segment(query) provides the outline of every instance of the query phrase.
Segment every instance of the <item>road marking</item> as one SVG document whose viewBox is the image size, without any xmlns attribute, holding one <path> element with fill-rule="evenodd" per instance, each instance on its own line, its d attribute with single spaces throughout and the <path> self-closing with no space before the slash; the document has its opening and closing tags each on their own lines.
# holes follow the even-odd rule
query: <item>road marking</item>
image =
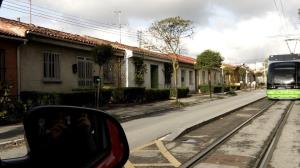
<svg viewBox="0 0 300 168">
<path fill-rule="evenodd" d="M 134 166 L 139 167 L 164 167 L 166 166 L 170 167 L 174 167 L 173 164 L 169 163 L 153 163 L 149 164 L 145 163 L 146 164 L 134 164 Z"/>
<path fill-rule="evenodd" d="M 135 168 L 133 164 L 128 160 L 124 166 L 126 168 Z"/>
<path fill-rule="evenodd" d="M 136 148 L 130 151 L 132 152 L 129 153 L 132 153 L 143 149 L 144 148 L 152 145 L 155 144 L 155 141 L 153 141 L 149 143 Z"/>
<path fill-rule="evenodd" d="M 158 148 L 164 157 L 175 167 L 179 167 L 181 164 L 166 148 L 162 142 L 163 141 L 157 140 L 155 142 Z"/>
</svg>

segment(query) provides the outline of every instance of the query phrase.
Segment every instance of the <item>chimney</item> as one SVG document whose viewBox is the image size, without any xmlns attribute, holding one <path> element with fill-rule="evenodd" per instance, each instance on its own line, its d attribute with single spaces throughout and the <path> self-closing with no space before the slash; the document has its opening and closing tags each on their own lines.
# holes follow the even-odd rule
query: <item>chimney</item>
<svg viewBox="0 0 300 168">
<path fill-rule="evenodd" d="M 20 17 L 17 17 L 17 21 L 20 22 Z"/>
</svg>

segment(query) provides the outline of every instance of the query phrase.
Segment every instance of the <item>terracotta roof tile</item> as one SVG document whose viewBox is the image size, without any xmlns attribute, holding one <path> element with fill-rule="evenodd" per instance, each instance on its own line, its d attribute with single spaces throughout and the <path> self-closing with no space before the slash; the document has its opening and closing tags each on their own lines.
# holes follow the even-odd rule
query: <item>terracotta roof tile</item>
<svg viewBox="0 0 300 168">
<path fill-rule="evenodd" d="M 191 57 L 181 55 L 177 54 L 168 54 L 167 53 L 168 57 L 172 58 L 177 57 L 178 61 L 181 62 L 191 64 L 195 64 L 196 63 L 196 59 L 195 59 Z"/>
<path fill-rule="evenodd" d="M 13 20 L 0 17 L 0 32 L 4 33 L 8 35 L 16 36 L 20 37 L 24 37 L 27 35 L 25 34 L 35 33 L 46 36 L 52 38 L 62 40 L 71 40 L 71 41 L 83 43 L 88 44 L 94 44 L 93 42 L 82 36 L 75 34 L 68 33 L 55 30 L 47 28 L 36 26 L 32 24 L 28 24 Z"/>
<path fill-rule="evenodd" d="M 21 37 L 25 38 L 27 34 L 33 33 L 51 38 L 62 40 L 67 40 L 75 42 L 78 42 L 90 45 L 109 44 L 116 48 L 124 49 L 128 49 L 137 52 L 145 53 L 147 56 L 152 57 L 169 60 L 176 56 L 179 61 L 179 62 L 191 64 L 195 64 L 196 60 L 193 58 L 181 55 L 168 54 L 164 54 L 136 47 L 123 44 L 117 42 L 113 42 L 88 36 L 82 36 L 65 32 L 59 31 L 52 29 L 42 27 L 13 20 L 0 17 L 0 33 L 12 36 Z"/>
</svg>

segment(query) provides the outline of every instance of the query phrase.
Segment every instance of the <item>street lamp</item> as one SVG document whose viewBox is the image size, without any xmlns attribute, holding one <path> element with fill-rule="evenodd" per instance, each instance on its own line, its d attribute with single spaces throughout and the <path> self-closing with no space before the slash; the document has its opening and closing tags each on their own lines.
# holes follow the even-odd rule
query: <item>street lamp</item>
<svg viewBox="0 0 300 168">
<path fill-rule="evenodd" d="M 221 70 L 221 76 L 222 76 L 221 80 L 222 84 L 222 93 L 224 93 L 224 67 L 222 64 L 221 68 L 222 72 Z"/>
</svg>

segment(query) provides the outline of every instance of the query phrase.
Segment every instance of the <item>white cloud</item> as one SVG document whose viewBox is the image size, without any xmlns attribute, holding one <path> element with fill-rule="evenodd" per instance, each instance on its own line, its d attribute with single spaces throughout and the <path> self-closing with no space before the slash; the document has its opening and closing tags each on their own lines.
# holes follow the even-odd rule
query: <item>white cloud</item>
<svg viewBox="0 0 300 168">
<path fill-rule="evenodd" d="M 64 13 L 73 15 L 79 18 L 85 18 L 105 24 L 113 25 L 117 23 L 117 17 L 113 12 L 117 10 L 122 10 L 121 22 L 130 28 L 123 30 L 131 32 L 122 35 L 122 42 L 132 45 L 137 45 L 136 31 L 142 29 L 146 29 L 153 21 L 171 16 L 180 16 L 184 18 L 193 20 L 195 24 L 195 35 L 192 39 L 184 41 L 188 55 L 195 56 L 207 48 L 220 51 L 226 59 L 225 62 L 236 63 L 251 63 L 262 60 L 269 55 L 288 52 L 284 39 L 276 36 L 283 33 L 283 28 L 272 0 L 204 0 L 103 0 L 62 0 L 58 1 L 48 0 L 32 0 L 33 4 L 57 10 L 58 13 Z M 106 31 L 98 31 L 77 26 L 70 25 L 59 22 L 49 22 L 49 19 L 39 19 L 35 16 L 33 19 L 35 24 L 56 29 L 79 34 L 85 34 L 113 41 L 119 41 L 119 36 L 118 29 L 114 28 L 102 27 Z M 297 15 L 297 11 L 300 6 L 300 0 L 292 0 L 286 1 L 282 0 L 288 27 L 285 31 L 292 34 L 300 34 L 299 19 Z M 28 21 L 28 17 L 23 14 L 0 9 L 0 15 L 6 17 L 15 18 L 19 15 L 22 20 Z M 300 45 L 296 51 L 300 52 Z M 275 0 L 279 5 L 279 0 Z"/>
<path fill-rule="evenodd" d="M 253 17 L 249 19 L 238 22 L 230 26 L 226 23 L 228 19 L 231 24 L 233 19 L 229 17 L 221 18 L 217 15 L 215 19 L 211 18 L 214 22 L 213 25 L 206 26 L 198 28 L 195 37 L 187 42 L 186 41 L 186 46 L 192 55 L 198 54 L 206 49 L 211 49 L 219 51 L 225 58 L 225 62 L 236 64 L 237 63 L 253 63 L 262 61 L 270 55 L 272 54 L 285 53 L 289 52 L 283 38 L 272 37 L 275 35 L 280 35 L 282 31 L 282 25 L 278 17 L 277 13 L 273 12 L 269 12 L 262 17 Z M 293 23 L 289 23 L 289 27 L 293 27 Z M 291 30 L 296 32 L 296 29 Z"/>
</svg>

